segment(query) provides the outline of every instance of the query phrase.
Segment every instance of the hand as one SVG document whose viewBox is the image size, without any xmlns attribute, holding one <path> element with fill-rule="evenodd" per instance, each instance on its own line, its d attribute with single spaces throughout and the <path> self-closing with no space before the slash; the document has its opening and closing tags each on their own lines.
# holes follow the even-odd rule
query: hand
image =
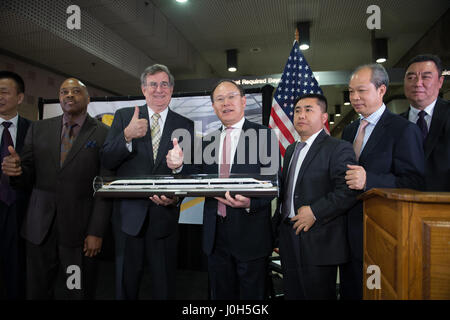
<svg viewBox="0 0 450 320">
<path fill-rule="evenodd" d="M 10 176 L 18 176 L 22 174 L 21 161 L 20 157 L 12 146 L 8 146 L 8 150 L 10 154 L 9 156 L 5 156 L 1 165 L 2 167 L 2 171 L 5 175 Z"/>
<path fill-rule="evenodd" d="M 303 206 L 298 209 L 298 213 L 290 220 L 295 223 L 294 224 L 293 228 L 296 229 L 296 235 L 298 235 L 302 230 L 302 228 L 304 232 L 306 232 L 312 227 L 316 220 L 310 206 Z"/>
<path fill-rule="evenodd" d="M 170 169 L 174 170 L 177 169 L 183 165 L 183 152 L 181 148 L 178 143 L 178 141 L 175 137 L 173 140 L 173 149 L 169 150 L 168 154 L 166 155 L 166 159 L 167 165 Z"/>
<path fill-rule="evenodd" d="M 146 135 L 148 128 L 148 120 L 144 119 L 139 119 L 139 108 L 135 105 L 135 110 L 133 116 L 130 121 L 128 125 L 124 130 L 124 135 L 127 142 L 129 142 L 133 139 L 142 137 Z"/>
<path fill-rule="evenodd" d="M 89 235 L 85 238 L 83 251 L 87 257 L 93 257 L 97 255 L 97 254 L 101 252 L 102 242 L 102 238 L 90 235 Z"/>
<path fill-rule="evenodd" d="M 346 166 L 350 169 L 346 171 L 346 175 L 345 178 L 347 184 L 350 189 L 358 190 L 362 190 L 365 188 L 366 184 L 366 173 L 365 169 L 361 166 L 355 165 L 348 165 Z"/>
<path fill-rule="evenodd" d="M 158 195 L 154 195 L 148 198 L 153 201 L 155 204 L 163 206 L 167 206 L 175 203 L 179 201 L 178 197 L 172 197 L 174 198 L 167 197 L 164 195 L 163 194 L 160 198 Z"/>
<path fill-rule="evenodd" d="M 228 206 L 235 208 L 250 208 L 250 198 L 237 194 L 234 198 L 230 195 L 229 191 L 227 191 L 225 195 L 225 198 L 219 197 L 215 197 L 215 199 Z"/>
</svg>

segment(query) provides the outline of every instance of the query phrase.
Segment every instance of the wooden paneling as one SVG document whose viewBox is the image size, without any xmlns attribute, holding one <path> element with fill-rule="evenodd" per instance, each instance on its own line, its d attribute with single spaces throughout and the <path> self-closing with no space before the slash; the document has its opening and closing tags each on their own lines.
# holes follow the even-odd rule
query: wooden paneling
<svg viewBox="0 0 450 320">
<path fill-rule="evenodd" d="M 364 299 L 450 299 L 450 193 L 428 193 L 397 189 L 373 189 L 360 196 L 364 201 Z M 380 267 L 381 273 L 381 289 L 369 290 L 366 285 L 368 276 L 366 272 L 368 265 L 376 265 Z"/>
</svg>

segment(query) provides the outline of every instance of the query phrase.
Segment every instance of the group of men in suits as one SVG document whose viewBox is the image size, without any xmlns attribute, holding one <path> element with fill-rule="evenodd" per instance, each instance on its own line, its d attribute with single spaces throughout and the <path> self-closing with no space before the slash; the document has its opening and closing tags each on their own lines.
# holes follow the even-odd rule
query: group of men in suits
<svg viewBox="0 0 450 320">
<path fill-rule="evenodd" d="M 95 256 L 101 251 L 102 239 L 109 222 L 111 210 L 116 250 L 116 296 L 120 299 L 138 299 L 144 264 L 149 265 L 153 299 L 173 299 L 175 295 L 178 220 L 182 198 L 155 196 L 145 199 L 117 199 L 112 202 L 91 196 L 91 182 L 96 175 L 137 176 L 207 173 L 227 177 L 233 174 L 260 174 L 269 167 L 280 176 L 280 195 L 276 212 L 271 216 L 271 199 L 227 194 L 222 197 L 206 198 L 203 219 L 203 251 L 207 255 L 211 299 L 264 299 L 268 259 L 278 238 L 284 279 L 285 297 L 289 299 L 336 299 L 336 273 L 340 274 L 340 295 L 342 299 L 362 299 L 362 250 L 363 240 L 362 203 L 356 199 L 358 194 L 375 187 L 413 188 L 434 191 L 450 191 L 450 107 L 448 102 L 437 97 L 444 80 L 439 58 L 427 55 L 415 57 L 408 65 L 405 77 L 405 95 L 412 106 L 403 117 L 391 113 L 382 102 L 390 81 L 384 68 L 375 64 L 358 67 L 352 74 L 349 84 L 350 100 L 360 119 L 345 127 L 341 140 L 328 136 L 323 129 L 327 118 L 327 100 L 323 95 L 311 94 L 300 97 L 295 101 L 294 126 L 301 138 L 286 149 L 282 173 L 278 169 L 279 153 L 273 146 L 274 133 L 269 128 L 244 119 L 246 100 L 243 89 L 231 80 L 221 80 L 211 91 L 212 106 L 222 126 L 203 139 L 202 150 L 212 150 L 213 163 L 194 164 L 193 159 L 185 159 L 183 150 L 194 147 L 193 141 L 183 141 L 182 137 L 172 137 L 177 129 L 184 128 L 192 138 L 196 136 L 192 121 L 170 110 L 169 105 L 173 93 L 174 79 L 167 67 L 158 64 L 148 67 L 141 76 L 141 88 L 146 100 L 146 105 L 117 110 L 110 130 L 85 112 L 90 98 L 82 81 L 69 77 L 60 87 L 60 101 L 64 115 L 30 124 L 17 116 L 17 106 L 23 99 L 24 85 L 20 78 L 0 72 L 0 132 L 2 136 L 2 198 L 5 185 L 13 196 L 12 202 L 0 201 L 2 248 L 3 267 L 11 297 L 19 297 L 20 265 L 19 226 L 26 243 L 28 297 L 34 299 L 52 298 L 57 267 L 80 266 L 83 274 L 81 289 L 66 291 L 72 298 L 92 298 L 95 272 Z M 19 220 L 25 209 L 19 209 L 19 197 L 31 189 L 31 196 L 24 223 Z M 251 160 L 263 144 L 271 161 Z M 247 133 L 255 131 L 257 141 L 253 141 Z M 12 138 L 4 137 L 10 131 Z M 15 244 L 7 247 L 3 243 Z"/>
</svg>

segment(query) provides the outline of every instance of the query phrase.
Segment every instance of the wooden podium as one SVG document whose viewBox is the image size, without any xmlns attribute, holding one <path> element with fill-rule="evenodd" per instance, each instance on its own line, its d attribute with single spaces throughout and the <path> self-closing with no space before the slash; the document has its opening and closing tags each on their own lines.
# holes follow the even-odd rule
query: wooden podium
<svg viewBox="0 0 450 320">
<path fill-rule="evenodd" d="M 450 193 L 440 193 L 422 192 L 406 189 L 371 189 L 360 196 L 364 205 L 364 299 L 374 300 L 385 299 L 450 299 Z M 381 289 L 369 289 L 367 285 L 367 279 L 373 280 L 373 272 L 368 274 L 366 270 L 369 265 L 379 265 L 381 276 Z"/>
</svg>

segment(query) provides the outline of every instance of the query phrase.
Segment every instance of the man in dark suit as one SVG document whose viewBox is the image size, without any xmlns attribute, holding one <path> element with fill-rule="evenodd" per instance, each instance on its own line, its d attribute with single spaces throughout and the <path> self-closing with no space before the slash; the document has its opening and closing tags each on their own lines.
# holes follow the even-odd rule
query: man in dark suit
<svg viewBox="0 0 450 320">
<path fill-rule="evenodd" d="M 224 197 L 210 198 L 205 199 L 203 219 L 203 249 L 208 258 L 208 269 L 212 299 L 264 299 L 268 259 L 273 248 L 273 242 L 271 230 L 271 197 L 250 198 L 240 195 L 230 196 L 228 191 Z M 244 114 L 246 99 L 243 89 L 230 80 L 223 80 L 218 83 L 211 92 L 211 99 L 214 110 L 222 124 L 221 128 L 204 138 L 203 148 L 204 152 L 202 173 L 217 174 L 224 177 L 234 174 L 278 175 L 279 162 L 278 141 L 269 128 L 246 120 Z M 260 149 L 263 143 L 267 147 L 268 161 L 261 161 Z"/>
<path fill-rule="evenodd" d="M 156 175 L 169 175 L 186 172 L 186 166 L 182 167 L 183 159 L 178 157 L 181 150 L 176 140 L 172 141 L 172 133 L 177 129 L 183 128 L 189 131 L 192 140 L 194 136 L 194 125 L 192 121 L 170 110 L 169 105 L 173 91 L 174 79 L 166 66 L 157 64 L 147 68 L 141 75 L 141 88 L 148 104 L 138 107 L 121 109 L 117 111 L 102 152 L 102 163 L 108 168 L 116 171 L 118 177 L 134 177 Z M 119 199 L 115 201 L 114 211 L 120 218 L 119 225 L 125 237 L 122 280 L 123 299 L 137 299 L 145 260 L 148 262 L 152 287 L 151 294 L 153 299 L 174 299 L 177 256 L 177 234 L 180 199 L 163 196 L 154 196 L 149 199 Z"/>
<path fill-rule="evenodd" d="M 419 55 L 409 61 L 407 67 L 404 80 L 404 89 L 405 95 L 410 104 L 410 108 L 401 115 L 412 122 L 417 124 L 421 130 L 424 140 L 425 164 L 425 187 L 426 191 L 450 191 L 450 102 L 438 97 L 439 91 L 443 84 L 444 78 L 442 74 L 442 64 L 440 58 L 434 55 Z"/>
<path fill-rule="evenodd" d="M 1 180 L 0 183 L 0 259 L 1 281 L 4 285 L 6 290 L 6 297 L 9 299 L 25 299 L 25 257 L 24 242 L 19 235 L 20 227 L 27 207 L 29 196 L 28 190 L 18 192 L 12 189 L 9 183 L 9 178 L 0 171 Z M 9 155 L 8 146 L 10 145 L 19 152 L 22 150 L 26 133 L 31 122 L 28 120 L 18 115 L 17 109 L 24 99 L 24 91 L 25 87 L 23 79 L 17 74 L 9 71 L 0 71 L 0 123 L 1 153 L 0 164 L 4 157 Z M 0 291 L 5 291 L 1 287 Z M 4 292 L 0 292 L 1 297 Z"/>
<path fill-rule="evenodd" d="M 107 136 L 107 127 L 87 114 L 87 106 L 90 100 L 87 89 L 81 81 L 70 77 L 61 84 L 59 95 L 63 115 L 33 123 L 28 131 L 20 157 L 12 147 L 10 147 L 11 156 L 5 158 L 3 164 L 4 172 L 11 176 L 11 182 L 16 188 L 33 187 L 30 202 L 21 233 L 27 241 L 27 294 L 30 299 L 52 299 L 59 264 L 68 275 L 63 289 L 67 298 L 76 299 L 93 298 L 95 283 L 94 279 L 95 263 L 94 257 L 101 251 L 102 239 L 109 222 L 110 208 L 106 200 L 93 198 L 92 182 L 96 175 L 108 175 L 100 166 L 100 147 Z"/>
<path fill-rule="evenodd" d="M 349 165 L 346 175 L 347 184 L 350 189 L 364 191 L 374 188 L 402 188 L 421 189 L 423 185 L 424 159 L 421 134 L 417 126 L 390 112 L 383 103 L 383 97 L 388 87 L 389 79 L 386 71 L 380 64 L 371 64 L 358 67 L 353 73 L 349 82 L 350 100 L 355 111 L 360 115 L 360 119 L 348 125 L 343 131 L 342 139 L 353 143 L 358 165 Z M 363 212 L 362 203 L 360 200 L 348 213 L 348 239 L 351 251 L 351 261 L 340 266 L 340 293 L 342 299 L 362 299 L 363 280 Z"/>
<path fill-rule="evenodd" d="M 284 292 L 286 299 L 336 299 L 337 268 L 339 264 L 347 262 L 349 257 L 349 250 L 346 237 L 346 212 L 356 201 L 357 192 L 351 190 L 347 187 L 345 179 L 346 165 L 352 165 L 356 163 L 353 147 L 347 142 L 333 138 L 326 134 L 323 127 L 327 120 L 327 100 L 322 94 L 309 94 L 296 99 L 294 106 L 294 126 L 301 139 L 287 148 L 284 160 L 280 200 L 280 206 L 273 218 L 279 237 L 279 244 L 283 277 Z"/>
</svg>

